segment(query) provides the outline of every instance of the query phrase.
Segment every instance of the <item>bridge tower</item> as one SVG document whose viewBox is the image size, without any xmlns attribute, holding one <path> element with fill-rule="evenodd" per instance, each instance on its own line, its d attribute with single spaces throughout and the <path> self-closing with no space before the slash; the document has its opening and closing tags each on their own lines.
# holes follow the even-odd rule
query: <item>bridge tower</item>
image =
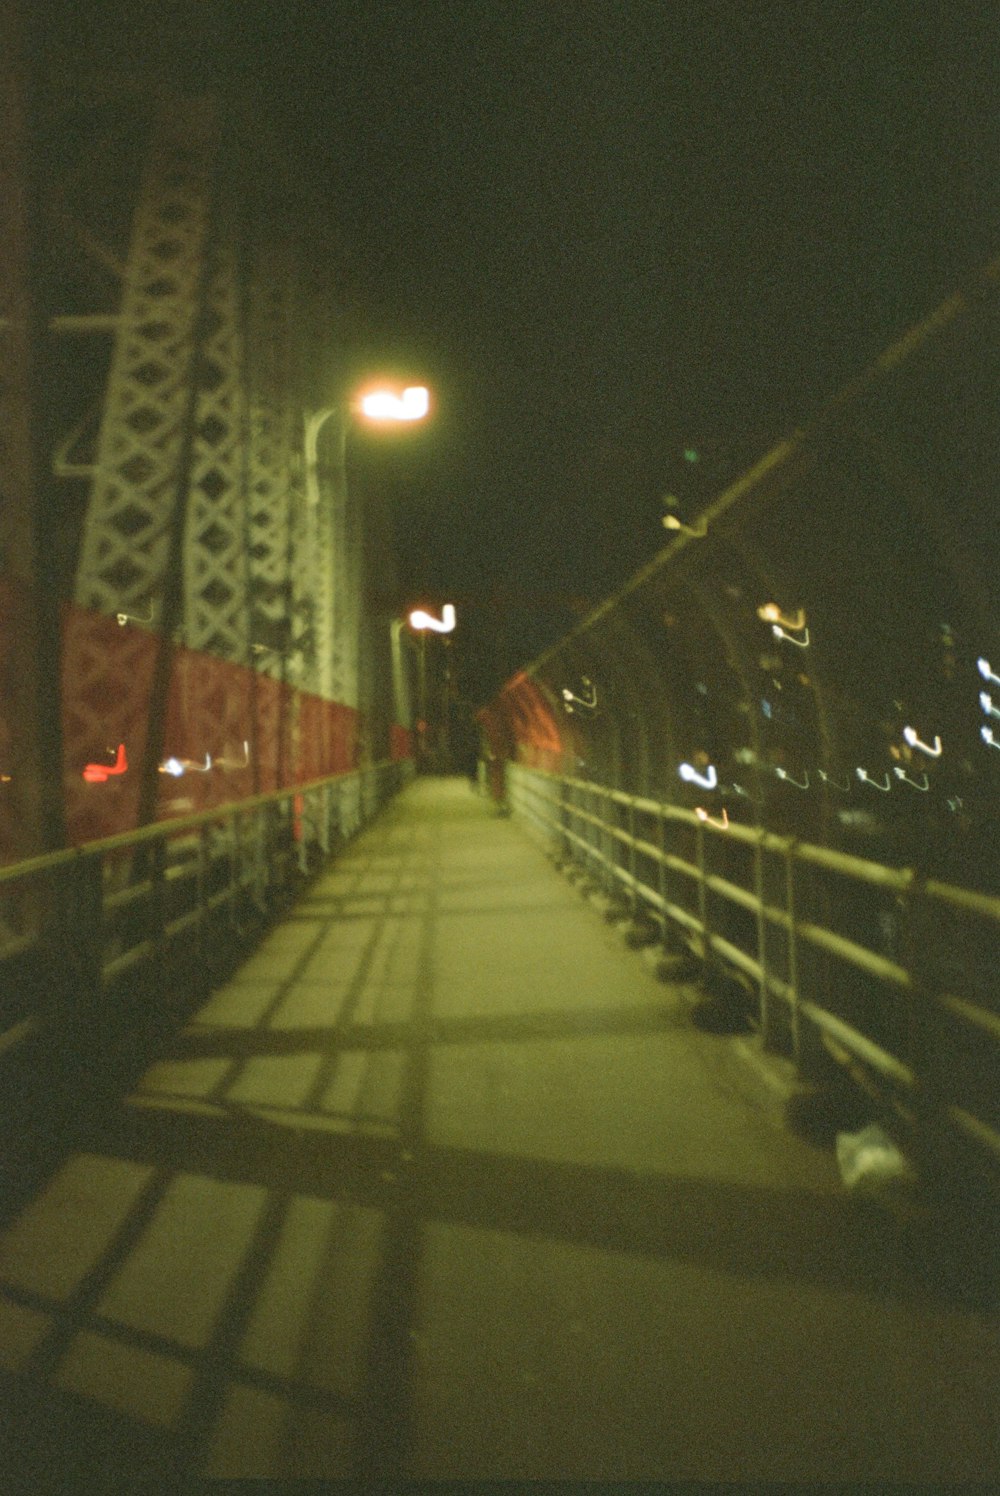
<svg viewBox="0 0 1000 1496">
<path fill-rule="evenodd" d="M 16 664 L 3 692 L 0 770 L 12 776 L 6 857 L 60 841 L 42 811 L 44 701 L 58 702 L 65 814 L 70 841 L 132 827 L 179 808 L 193 809 L 352 767 L 359 738 L 358 660 L 362 613 L 362 524 L 347 500 L 343 442 L 331 419 L 308 475 L 304 442 L 310 416 L 336 399 L 338 336 L 337 286 L 319 287 L 293 186 L 278 149 L 216 98 L 141 86 L 131 79 L 81 76 L 67 86 L 18 66 L 9 50 L 3 90 L 3 377 L 0 412 L 4 478 L 4 615 L 15 620 Z M 129 769 L 101 798 L 80 772 L 88 762 L 110 762 L 122 742 Z M 62 639 L 59 690 L 38 635 L 47 616 Z M 173 787 L 161 767 L 171 757 L 191 766 Z"/>
</svg>

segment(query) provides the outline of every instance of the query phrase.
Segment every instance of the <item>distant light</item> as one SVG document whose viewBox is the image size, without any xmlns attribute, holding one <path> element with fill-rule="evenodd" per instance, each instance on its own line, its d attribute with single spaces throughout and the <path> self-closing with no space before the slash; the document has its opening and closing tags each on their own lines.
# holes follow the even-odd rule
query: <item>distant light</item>
<svg viewBox="0 0 1000 1496">
<path fill-rule="evenodd" d="M 692 527 L 683 523 L 674 514 L 669 514 L 662 517 L 662 523 L 664 527 L 687 535 L 699 537 L 704 536 L 707 532 L 707 520 L 703 517 Z"/>
<path fill-rule="evenodd" d="M 910 747 L 914 747 L 932 757 L 940 757 L 942 750 L 942 743 L 939 735 L 934 736 L 933 745 L 921 740 L 912 726 L 904 726 L 903 731 L 904 739 Z"/>
<path fill-rule="evenodd" d="M 86 764 L 82 771 L 82 778 L 88 783 L 105 783 L 109 777 L 125 774 L 128 768 L 124 744 L 119 744 L 114 765 L 91 763 Z"/>
<path fill-rule="evenodd" d="M 922 792 L 927 792 L 930 786 L 928 777 L 926 773 L 922 774 L 922 784 L 908 776 L 905 769 L 900 766 L 893 767 L 893 772 L 897 779 L 910 785 L 914 788 Z"/>
<path fill-rule="evenodd" d="M 793 644 L 802 648 L 808 647 L 810 643 L 810 633 L 808 627 L 804 627 L 802 639 L 782 628 L 779 624 L 774 623 L 771 629 L 772 635 L 776 638 Z"/>
<path fill-rule="evenodd" d="M 583 696 L 576 695 L 567 687 L 562 688 L 561 694 L 565 704 L 566 711 L 572 713 L 572 702 L 591 710 L 595 709 L 597 705 L 597 692 L 589 678 L 581 677 L 582 688 L 587 694 Z"/>
<path fill-rule="evenodd" d="M 994 682 L 1000 685 L 1000 676 L 992 673 L 989 661 L 984 657 L 980 657 L 977 661 L 977 665 L 979 672 L 985 680 Z"/>
<path fill-rule="evenodd" d="M 888 793 L 892 787 L 888 773 L 884 775 L 885 783 L 881 783 L 871 777 L 864 768 L 858 766 L 855 770 L 856 776 L 861 782 L 866 783 L 875 789 L 884 793 Z"/>
<path fill-rule="evenodd" d="M 408 421 L 422 419 L 429 411 L 429 390 L 425 387 L 409 387 L 404 389 L 401 396 L 389 391 L 375 391 L 363 397 L 360 402 L 361 413 L 370 419 Z"/>
<path fill-rule="evenodd" d="M 456 627 L 456 611 L 454 606 L 450 604 L 445 604 L 442 609 L 442 616 L 440 620 L 420 608 L 409 613 L 409 622 L 411 627 L 417 630 L 431 630 L 442 634 L 451 632 Z"/>
<path fill-rule="evenodd" d="M 689 448 L 684 450 L 684 459 L 690 463 L 695 463 L 699 461 L 699 453 L 694 449 Z"/>
<path fill-rule="evenodd" d="M 721 818 L 715 818 L 709 814 L 707 810 L 702 807 L 695 807 L 694 812 L 695 816 L 702 822 L 716 827 L 720 829 L 728 829 L 729 823 L 729 819 L 727 811 L 724 806 L 722 809 Z"/>
<path fill-rule="evenodd" d="M 714 766 L 708 765 L 704 776 L 688 762 L 682 762 L 678 768 L 678 774 L 685 782 L 692 783 L 707 789 L 715 789 L 717 785 L 717 775 Z"/>
<path fill-rule="evenodd" d="M 781 625 L 784 629 L 799 632 L 806 628 L 806 618 L 804 610 L 800 608 L 792 615 L 784 613 L 774 601 L 759 606 L 756 611 L 759 618 L 770 623 Z"/>
</svg>

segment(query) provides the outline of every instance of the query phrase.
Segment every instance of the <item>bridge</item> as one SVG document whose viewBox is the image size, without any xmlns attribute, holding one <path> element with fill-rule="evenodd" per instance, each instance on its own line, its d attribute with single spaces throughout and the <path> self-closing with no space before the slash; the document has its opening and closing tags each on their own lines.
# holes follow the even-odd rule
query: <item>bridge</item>
<svg viewBox="0 0 1000 1496">
<path fill-rule="evenodd" d="M 696 513 L 667 509 L 662 549 L 622 587 L 481 704 L 476 775 L 454 774 L 438 654 L 413 648 L 387 528 L 347 484 L 348 392 L 329 394 L 340 312 L 308 266 L 280 153 L 229 128 L 212 102 L 95 78 L 44 104 L 67 128 L 49 128 L 9 54 L 3 64 L 0 179 L 0 1069 L 3 1073 L 0 1361 L 15 1468 L 72 1479 L 125 1473 L 240 1477 L 960 1480 L 1000 1474 L 996 1432 L 997 928 L 995 809 L 1000 761 L 1000 654 L 993 573 L 998 262 L 987 266 Z M 848 1190 L 836 1154 L 874 1125 L 885 1169 Z"/>
</svg>

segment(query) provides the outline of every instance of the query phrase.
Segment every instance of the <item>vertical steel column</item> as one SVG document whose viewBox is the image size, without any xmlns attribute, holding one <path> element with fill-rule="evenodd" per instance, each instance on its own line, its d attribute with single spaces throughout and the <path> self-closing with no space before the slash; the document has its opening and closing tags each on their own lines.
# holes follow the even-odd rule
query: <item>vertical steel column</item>
<svg viewBox="0 0 1000 1496">
<path fill-rule="evenodd" d="M 44 247 L 38 226 L 40 182 L 35 155 L 38 148 L 31 125 L 34 95 L 17 3 L 0 3 L 0 308 L 0 775 L 0 857 L 12 861 L 60 845 L 63 839 L 58 694 L 58 622 L 56 594 L 42 585 L 46 516 L 45 490 L 50 479 L 43 435 L 44 398 L 42 388 L 47 332 L 40 268 Z"/>
<path fill-rule="evenodd" d="M 698 871 L 698 907 L 701 930 L 701 956 L 706 966 L 710 964 L 713 958 L 708 910 L 708 893 L 706 885 L 705 837 L 706 833 L 704 823 L 700 820 L 695 821 L 696 836 L 696 864 Z"/>
<path fill-rule="evenodd" d="M 169 99 L 157 104 L 135 213 L 76 581 L 76 603 L 93 615 L 131 614 L 134 620 L 110 652 L 106 624 L 98 617 L 79 623 L 67 645 L 66 678 L 72 685 L 71 711 L 67 713 L 70 761 L 82 761 L 105 741 L 112 721 L 134 764 L 143 761 L 142 795 L 129 801 L 137 818 L 151 818 L 156 801 L 156 777 L 174 632 L 183 622 L 183 534 L 195 456 L 199 346 L 212 331 L 206 312 L 207 252 L 217 141 L 216 115 L 209 101 Z M 159 636 L 153 650 L 141 619 Z"/>
<path fill-rule="evenodd" d="M 796 901 L 795 892 L 795 873 L 794 844 L 787 841 L 784 850 L 785 876 L 785 911 L 787 918 L 786 932 L 787 947 L 786 966 L 787 983 L 790 990 L 791 1010 L 790 1014 L 792 1049 L 793 1058 L 797 1073 L 801 1076 L 803 1071 L 803 1053 L 800 1006 Z M 765 1049 L 772 1047 L 774 1037 L 770 1019 L 772 1010 L 769 1002 L 766 1017 L 762 1011 L 761 1037 Z"/>
</svg>

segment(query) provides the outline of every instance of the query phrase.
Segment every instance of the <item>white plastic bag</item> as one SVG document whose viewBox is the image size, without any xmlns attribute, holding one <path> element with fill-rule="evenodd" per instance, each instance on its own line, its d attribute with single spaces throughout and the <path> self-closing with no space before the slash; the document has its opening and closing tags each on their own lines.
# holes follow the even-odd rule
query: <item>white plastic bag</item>
<svg viewBox="0 0 1000 1496">
<path fill-rule="evenodd" d="M 843 1184 L 851 1193 L 884 1205 L 895 1213 L 911 1217 L 917 1210 L 916 1192 L 919 1179 L 910 1163 L 882 1127 L 874 1123 L 855 1133 L 839 1132 L 836 1141 L 836 1156 Z"/>
</svg>

